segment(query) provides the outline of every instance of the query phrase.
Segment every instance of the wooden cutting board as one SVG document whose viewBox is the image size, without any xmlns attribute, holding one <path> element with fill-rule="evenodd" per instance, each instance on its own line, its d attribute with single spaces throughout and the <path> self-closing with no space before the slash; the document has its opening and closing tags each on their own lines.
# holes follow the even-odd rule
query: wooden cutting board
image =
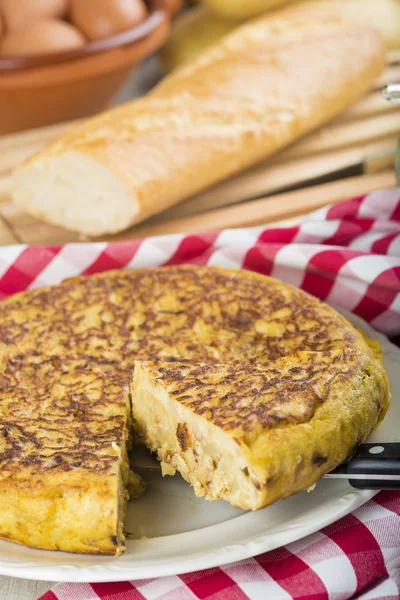
<svg viewBox="0 0 400 600">
<path fill-rule="evenodd" d="M 117 235 L 101 238 L 109 240 L 124 240 L 154 235 L 189 231 L 193 232 L 265 224 L 299 217 L 311 210 L 377 189 L 395 185 L 394 156 L 400 132 L 400 104 L 390 103 L 383 99 L 379 89 L 388 82 L 400 82 L 400 52 L 389 54 L 387 70 L 363 99 L 334 121 L 297 142 L 263 163 L 186 201 L 143 223 Z M 12 169 L 55 137 L 70 127 L 72 123 L 64 123 L 0 138 L 0 246 L 16 243 L 59 244 L 90 239 L 45 223 L 24 213 L 13 205 L 8 194 L 9 176 Z"/>
</svg>

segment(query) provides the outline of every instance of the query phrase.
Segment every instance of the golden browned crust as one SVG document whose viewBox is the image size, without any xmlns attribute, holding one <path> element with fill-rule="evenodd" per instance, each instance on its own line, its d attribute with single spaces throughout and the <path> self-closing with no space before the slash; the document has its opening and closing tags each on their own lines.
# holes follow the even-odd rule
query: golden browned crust
<svg viewBox="0 0 400 600">
<path fill-rule="evenodd" d="M 156 363 L 143 363 L 156 381 L 162 384 L 172 398 L 225 431 L 239 443 L 250 445 L 263 431 L 291 424 L 295 425 L 311 421 L 317 407 L 330 397 L 333 383 L 343 386 L 353 377 L 358 365 L 359 359 L 354 350 L 349 349 L 315 352 L 298 352 L 261 365 L 223 364 L 195 364 L 191 362 L 170 364 L 161 361 Z"/>
<path fill-rule="evenodd" d="M 34 546 L 84 552 L 118 552 L 123 544 L 118 528 L 118 511 L 123 511 L 123 486 L 126 442 L 129 419 L 128 387 L 136 360 L 164 361 L 166 381 L 176 382 L 179 402 L 185 402 L 185 388 L 197 403 L 197 411 L 248 447 L 255 469 L 263 472 L 271 446 L 269 436 L 285 436 L 285 426 L 291 426 L 290 440 L 295 440 L 323 407 L 339 406 L 342 398 L 363 398 L 347 408 L 349 421 L 362 423 L 348 432 L 348 440 L 334 458 L 335 462 L 365 437 L 387 408 L 387 385 L 380 355 L 374 357 L 365 338 L 334 311 L 309 295 L 284 283 L 252 273 L 204 267 L 179 266 L 135 271 L 115 271 L 65 281 L 59 285 L 18 294 L 0 303 L 0 536 Z M 221 376 L 239 386 L 236 406 L 220 396 L 215 411 L 210 408 L 212 391 L 211 378 Z M 359 369 L 371 361 L 370 390 L 362 396 L 364 388 Z M 268 401 L 263 408 L 247 400 L 252 389 Z M 331 394 L 332 381 L 341 382 L 342 395 Z M 309 447 L 322 454 L 316 437 Z M 98 507 L 94 514 L 87 515 L 87 506 Z M 182 445 L 187 437 L 183 430 L 179 432 Z M 348 422 L 343 419 L 336 436 Z M 206 363 L 205 368 L 192 363 Z"/>
<path fill-rule="evenodd" d="M 263 506 L 314 485 L 319 478 L 346 460 L 365 439 L 373 432 L 385 415 L 389 406 L 389 391 L 387 378 L 380 346 L 376 342 L 368 341 L 368 349 L 359 348 L 349 353 L 345 350 L 347 375 L 339 375 L 333 380 L 330 391 L 323 403 L 318 403 L 311 418 L 295 426 L 289 425 L 289 431 L 284 427 L 276 427 L 265 431 L 245 449 L 255 471 L 268 483 L 263 491 Z"/>
<path fill-rule="evenodd" d="M 119 458 L 112 448 L 112 442 L 123 441 L 126 424 L 126 415 L 129 411 L 127 392 L 129 380 L 127 372 L 118 373 L 118 366 L 101 363 L 101 358 L 95 363 L 84 358 L 74 359 L 25 353 L 19 354 L 9 353 L 1 356 L 0 397 L 2 468 L 3 486 L 5 473 L 12 475 L 24 467 L 29 468 L 30 475 L 35 475 L 55 469 L 59 472 L 68 472 L 75 468 L 94 470 L 99 473 L 112 471 Z"/>
<path fill-rule="evenodd" d="M 239 361 L 244 362 L 266 362 L 299 350 L 321 351 L 342 347 L 343 343 L 363 343 L 360 334 L 333 310 L 310 295 L 276 280 L 252 273 L 186 265 L 152 270 L 114 271 L 88 277 L 71 278 L 59 285 L 18 294 L 7 299 L 0 304 L 0 340 L 8 346 L 21 346 L 24 351 L 65 356 L 71 354 L 97 360 L 110 361 L 131 368 L 134 360 L 151 358 L 188 359 L 203 362 Z"/>
<path fill-rule="evenodd" d="M 21 350 L 12 347 L 0 357 L 0 504 L 0 531 L 2 537 L 37 547 L 92 553 L 116 554 L 122 550 L 124 538 L 119 526 L 119 519 L 124 510 L 125 493 L 122 478 L 126 478 L 126 473 L 120 474 L 126 455 L 129 410 L 127 373 L 119 372 L 118 366 L 83 359 L 23 352 L 24 342 L 20 343 Z"/>
</svg>

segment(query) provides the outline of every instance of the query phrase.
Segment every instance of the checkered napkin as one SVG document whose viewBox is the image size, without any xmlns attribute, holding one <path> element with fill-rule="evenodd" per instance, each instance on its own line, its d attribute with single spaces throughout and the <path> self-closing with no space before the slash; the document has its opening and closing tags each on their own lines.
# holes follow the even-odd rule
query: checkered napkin
<svg viewBox="0 0 400 600">
<path fill-rule="evenodd" d="M 45 247 L 19 245 L 0 249 L 0 298 L 21 290 L 55 283 L 69 276 L 88 274 L 115 268 L 134 268 L 187 263 L 249 269 L 273 276 L 300 287 L 326 301 L 351 311 L 366 320 L 375 328 L 391 336 L 400 335 L 400 189 L 374 192 L 312 213 L 299 226 L 284 228 L 268 228 L 258 227 L 192 235 L 177 234 L 121 243 L 95 243 Z M 366 600 L 382 600 L 400 598 L 400 493 L 381 492 L 376 497 L 347 517 L 302 540 L 243 562 L 205 571 L 153 580 L 103 584 L 58 584 L 40 600 L 135 600 L 139 599 L 172 600 L 206 599 L 211 600 L 259 600 L 282 599 L 343 600 L 357 597 Z"/>
</svg>

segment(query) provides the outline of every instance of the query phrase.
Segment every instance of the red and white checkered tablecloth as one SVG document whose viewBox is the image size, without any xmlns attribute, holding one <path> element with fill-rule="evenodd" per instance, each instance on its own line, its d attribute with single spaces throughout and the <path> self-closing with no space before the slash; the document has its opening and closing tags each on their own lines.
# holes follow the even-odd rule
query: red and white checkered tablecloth
<svg viewBox="0 0 400 600">
<path fill-rule="evenodd" d="M 377 496 L 353 513 L 315 534 L 276 550 L 233 564 L 193 573 L 156 579 L 116 583 L 58 584 L 39 600 L 246 600 L 346 600 L 357 597 L 363 600 L 397 600 L 400 596 L 400 493 L 381 492 Z"/>
<path fill-rule="evenodd" d="M 88 274 L 115 268 L 135 268 L 184 263 L 216 265 L 254 270 L 289 282 L 328 302 L 344 308 L 363 318 L 375 328 L 391 336 L 400 335 L 400 189 L 378 191 L 309 214 L 300 225 L 287 228 L 256 227 L 192 235 L 179 234 L 118 243 L 68 244 L 64 246 L 32 246 L 20 245 L 0 248 L 0 298 L 21 290 L 55 283 L 69 276 Z M 400 598 L 400 493 L 382 492 L 373 499 L 350 515 L 309 537 L 276 550 L 239 563 L 196 573 L 153 580 L 103 584 L 58 584 L 40 600 L 184 600 L 195 599 L 220 600 L 287 600 L 345 600 L 356 597 L 365 600 L 382 600 Z"/>
</svg>

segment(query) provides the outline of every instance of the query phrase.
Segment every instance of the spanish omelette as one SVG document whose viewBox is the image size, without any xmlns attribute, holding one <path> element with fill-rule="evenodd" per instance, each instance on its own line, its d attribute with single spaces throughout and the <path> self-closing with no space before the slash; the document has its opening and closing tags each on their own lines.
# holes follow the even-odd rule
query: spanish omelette
<svg viewBox="0 0 400 600">
<path fill-rule="evenodd" d="M 58 285 L 17 294 L 0 303 L 0 536 L 29 546 L 78 552 L 114 554 L 123 551 L 123 517 L 129 484 L 134 497 L 144 488 L 140 479 L 129 471 L 127 452 L 132 424 L 136 434 L 158 455 L 165 473 L 179 471 L 193 486 L 196 494 L 212 499 L 222 498 L 244 508 L 255 509 L 310 486 L 345 459 L 375 428 L 388 409 L 388 385 L 379 345 L 369 340 L 331 308 L 292 286 L 254 273 L 188 265 L 133 271 L 114 271 L 70 279 Z"/>
</svg>

